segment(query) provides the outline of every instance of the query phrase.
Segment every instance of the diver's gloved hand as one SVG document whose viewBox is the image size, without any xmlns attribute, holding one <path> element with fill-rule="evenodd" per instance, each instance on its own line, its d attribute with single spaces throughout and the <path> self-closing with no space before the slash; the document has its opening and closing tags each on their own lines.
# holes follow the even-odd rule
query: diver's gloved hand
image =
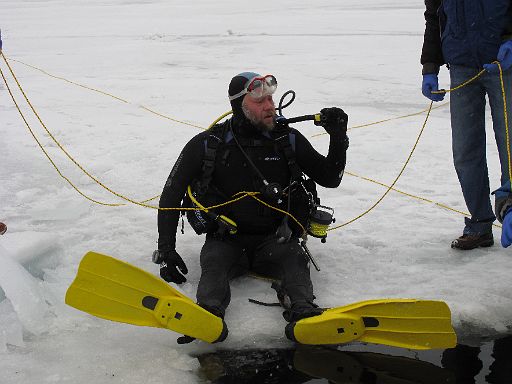
<svg viewBox="0 0 512 384">
<path fill-rule="evenodd" d="M 503 220 L 502 226 L 501 243 L 504 248 L 505 248 L 509 247 L 512 243 L 512 208 L 509 208 L 505 214 Z"/>
<path fill-rule="evenodd" d="M 445 94 L 433 94 L 432 91 L 438 91 L 438 74 L 424 74 L 422 84 L 422 94 L 429 99 L 436 102 L 444 100 Z"/>
<path fill-rule="evenodd" d="M 335 107 L 331 107 L 329 108 L 323 108 L 320 112 L 320 121 L 316 124 L 321 126 L 325 129 L 328 134 L 341 134 L 342 136 L 346 136 L 348 121 L 348 116 L 341 108 Z"/>
<path fill-rule="evenodd" d="M 168 282 L 173 282 L 177 284 L 185 283 L 186 279 L 187 278 L 183 275 L 189 273 L 186 265 L 181 257 L 175 249 L 165 249 L 163 250 L 156 250 L 153 255 L 153 261 L 158 264 L 160 264 L 160 274 L 161 278 Z"/>
<path fill-rule="evenodd" d="M 502 70 L 505 71 L 512 67 L 512 40 L 508 40 L 501 45 L 498 52 L 497 59 L 500 63 Z M 499 69 L 497 64 L 483 64 L 484 69 L 490 73 L 499 73 Z"/>
</svg>

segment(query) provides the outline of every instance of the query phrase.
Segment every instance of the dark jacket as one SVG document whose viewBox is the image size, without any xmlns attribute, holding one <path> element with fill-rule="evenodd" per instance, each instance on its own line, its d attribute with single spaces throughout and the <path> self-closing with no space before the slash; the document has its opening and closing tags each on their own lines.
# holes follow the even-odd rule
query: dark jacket
<svg viewBox="0 0 512 384">
<path fill-rule="evenodd" d="M 293 136 L 295 159 L 301 171 L 321 186 L 334 188 L 339 185 L 345 168 L 347 143 L 345 134 L 331 134 L 328 155 L 325 157 L 318 153 L 300 132 L 292 128 L 286 128 L 286 134 Z M 260 132 L 243 120 L 241 125 L 235 120 L 233 124 L 233 130 L 241 145 L 268 182 L 276 182 L 285 187 L 289 185 L 291 173 L 286 157 L 273 138 Z M 243 191 L 260 191 L 263 184 L 232 139 L 227 143 L 221 143 L 216 151 L 215 167 L 210 184 L 223 195 L 222 201 L 231 200 L 233 194 Z M 201 176 L 207 137 L 211 134 L 210 130 L 198 134 L 185 145 L 167 180 L 160 199 L 160 207 L 179 207 L 188 186 Z M 223 214 L 236 222 L 240 233 L 273 233 L 284 215 L 266 207 L 249 197 L 215 211 L 216 213 Z M 174 247 L 179 215 L 179 211 L 165 211 L 159 210 L 158 215 L 159 247 Z M 286 205 L 279 208 L 286 209 Z M 206 206 L 210 203 L 204 202 Z"/>
<path fill-rule="evenodd" d="M 423 73 L 438 73 L 440 65 L 449 64 L 478 68 L 482 68 L 483 64 L 490 63 L 496 60 L 499 48 L 503 41 L 512 38 L 512 9 L 511 0 L 425 0 L 426 10 L 424 15 L 426 22 L 421 59 L 423 66 Z"/>
</svg>

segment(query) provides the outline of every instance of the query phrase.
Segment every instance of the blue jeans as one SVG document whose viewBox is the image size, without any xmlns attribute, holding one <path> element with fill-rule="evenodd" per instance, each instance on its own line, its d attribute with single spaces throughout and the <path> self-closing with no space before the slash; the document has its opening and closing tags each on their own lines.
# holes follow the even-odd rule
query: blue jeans
<svg viewBox="0 0 512 384">
<path fill-rule="evenodd" d="M 493 128 L 498 149 L 501 167 L 501 187 L 497 193 L 506 188 L 510 189 L 509 164 L 507 149 L 510 145 L 507 141 L 504 114 L 504 109 L 501 84 L 499 74 L 484 73 L 476 80 L 458 90 L 451 93 L 450 101 L 453 159 L 466 204 L 472 218 L 465 218 L 464 234 L 480 234 L 492 232 L 492 224 L 496 217 L 491 206 L 489 180 L 486 156 L 485 112 L 486 94 L 489 100 L 493 124 Z M 472 68 L 453 65 L 450 67 L 451 89 L 478 74 L 479 70 Z M 509 123 L 509 140 L 512 135 L 512 70 L 503 73 L 507 103 L 507 112 Z"/>
</svg>

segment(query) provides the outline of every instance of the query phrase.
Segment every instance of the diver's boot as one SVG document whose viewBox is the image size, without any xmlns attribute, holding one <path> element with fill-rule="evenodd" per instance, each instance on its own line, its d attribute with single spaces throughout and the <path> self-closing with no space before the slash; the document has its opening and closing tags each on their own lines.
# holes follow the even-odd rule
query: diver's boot
<svg viewBox="0 0 512 384">
<path fill-rule="evenodd" d="M 308 301 L 299 301 L 292 303 L 291 308 L 287 309 L 283 312 L 283 316 L 287 322 L 294 322 L 304 318 L 320 315 L 323 311 L 323 309 L 318 307 L 318 305 Z"/>
</svg>

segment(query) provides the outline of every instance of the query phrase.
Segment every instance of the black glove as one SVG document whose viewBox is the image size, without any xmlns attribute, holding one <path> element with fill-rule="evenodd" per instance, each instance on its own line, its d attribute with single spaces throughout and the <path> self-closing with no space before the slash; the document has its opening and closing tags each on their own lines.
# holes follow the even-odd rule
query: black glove
<svg viewBox="0 0 512 384">
<path fill-rule="evenodd" d="M 348 116 L 341 108 L 335 107 L 331 107 L 329 108 L 323 108 L 320 112 L 320 121 L 315 124 L 322 126 L 328 134 L 338 133 L 342 135 L 342 136 L 346 136 L 348 121 Z"/>
<path fill-rule="evenodd" d="M 188 273 L 188 270 L 183 260 L 179 254 L 173 249 L 168 250 L 156 250 L 153 255 L 153 261 L 158 264 L 160 264 L 160 274 L 161 278 L 168 282 L 173 282 L 177 284 L 185 283 L 186 279 L 187 278 L 183 275 Z"/>
</svg>

